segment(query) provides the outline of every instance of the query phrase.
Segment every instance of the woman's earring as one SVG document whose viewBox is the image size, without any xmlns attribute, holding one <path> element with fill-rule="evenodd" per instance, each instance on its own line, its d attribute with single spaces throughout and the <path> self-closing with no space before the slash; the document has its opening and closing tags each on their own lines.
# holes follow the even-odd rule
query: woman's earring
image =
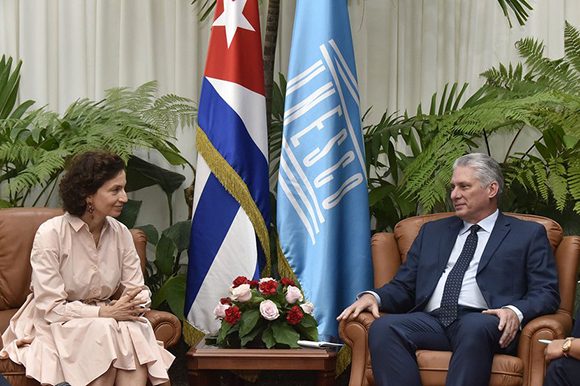
<svg viewBox="0 0 580 386">
<path fill-rule="evenodd" d="M 91 219 L 93 219 L 94 218 L 93 213 L 95 208 L 94 207 L 92 203 L 87 203 L 87 210 L 90 215 Z"/>
</svg>

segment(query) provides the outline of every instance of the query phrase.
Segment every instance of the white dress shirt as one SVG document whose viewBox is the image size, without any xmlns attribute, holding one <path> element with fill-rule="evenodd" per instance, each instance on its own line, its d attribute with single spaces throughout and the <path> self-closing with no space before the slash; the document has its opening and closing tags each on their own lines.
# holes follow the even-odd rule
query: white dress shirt
<svg viewBox="0 0 580 386">
<path fill-rule="evenodd" d="M 458 305 L 475 308 L 487 309 L 488 306 L 476 282 L 476 277 L 478 266 L 498 216 L 499 211 L 497 209 L 494 213 L 482 220 L 477 224 L 480 228 L 477 233 L 478 239 L 478 243 L 473 257 L 465 273 L 460 294 L 458 301 Z M 464 221 L 463 226 L 458 235 L 444 271 L 441 276 L 431 298 L 425 308 L 425 312 L 430 312 L 440 307 L 442 297 L 447 278 L 457 261 L 466 241 L 471 226 L 476 225 Z"/>
</svg>

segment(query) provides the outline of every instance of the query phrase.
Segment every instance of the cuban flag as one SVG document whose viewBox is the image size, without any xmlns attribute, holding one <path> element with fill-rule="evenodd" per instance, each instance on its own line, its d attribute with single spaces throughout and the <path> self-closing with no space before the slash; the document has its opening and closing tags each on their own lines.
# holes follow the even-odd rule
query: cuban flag
<svg viewBox="0 0 580 386">
<path fill-rule="evenodd" d="M 257 279 L 260 274 L 260 260 L 269 253 L 269 246 L 267 225 L 270 221 L 269 200 L 266 114 L 260 27 L 257 0 L 218 0 L 212 26 L 206 66 L 200 96 L 196 142 L 198 154 L 195 184 L 185 309 L 186 318 L 193 327 L 204 333 L 216 333 L 220 326 L 212 313 L 221 298 L 226 296 L 233 280 L 240 275 Z"/>
<path fill-rule="evenodd" d="M 286 92 L 283 137 L 277 196 L 277 224 L 282 252 L 299 281 L 308 299 L 314 303 L 320 338 L 331 339 L 338 337 L 336 316 L 354 301 L 357 293 L 373 287 L 370 254 L 370 229 L 367 182 L 359 106 L 359 97 L 347 4 L 347 0 L 297 0 Z"/>
</svg>

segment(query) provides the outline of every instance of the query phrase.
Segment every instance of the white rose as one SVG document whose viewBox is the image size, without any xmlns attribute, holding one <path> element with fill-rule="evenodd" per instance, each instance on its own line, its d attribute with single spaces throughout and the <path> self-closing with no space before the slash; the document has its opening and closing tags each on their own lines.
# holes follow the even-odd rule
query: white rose
<svg viewBox="0 0 580 386">
<path fill-rule="evenodd" d="M 314 310 L 314 306 L 313 303 L 309 302 L 306 302 L 300 305 L 300 306 L 304 312 L 305 313 L 307 314 L 312 315 Z"/>
<path fill-rule="evenodd" d="M 302 293 L 298 287 L 289 285 L 287 288 L 285 297 L 286 301 L 290 304 L 294 304 L 297 301 L 302 301 L 303 297 Z"/>
<path fill-rule="evenodd" d="M 249 284 L 242 284 L 237 287 L 233 288 L 235 287 L 230 288 L 230 292 L 231 294 L 230 298 L 235 301 L 243 302 L 247 302 L 251 298 L 252 294 L 251 293 L 251 289 Z"/>
<path fill-rule="evenodd" d="M 225 311 L 231 306 L 228 304 L 224 304 L 220 303 L 215 307 L 213 312 L 217 320 L 218 318 L 222 320 L 225 316 Z"/>
<path fill-rule="evenodd" d="M 270 277 L 263 277 L 265 278 L 261 278 L 259 281 L 259 283 L 261 283 L 269 281 L 275 281 L 275 279 Z"/>
<path fill-rule="evenodd" d="M 261 302 L 259 307 L 260 313 L 265 319 L 270 321 L 274 320 L 278 318 L 280 314 L 278 309 L 276 305 L 273 301 L 269 300 L 265 300 Z"/>
</svg>

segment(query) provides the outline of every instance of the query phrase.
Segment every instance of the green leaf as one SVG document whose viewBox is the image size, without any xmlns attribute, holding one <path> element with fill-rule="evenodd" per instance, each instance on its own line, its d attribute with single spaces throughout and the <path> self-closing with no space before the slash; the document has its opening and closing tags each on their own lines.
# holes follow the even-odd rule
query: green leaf
<svg viewBox="0 0 580 386">
<path fill-rule="evenodd" d="M 131 156 L 127 165 L 127 183 L 126 190 L 129 192 L 138 190 L 150 186 L 159 185 L 164 192 L 170 194 L 179 188 L 185 179 L 183 175 L 160 167 L 135 156 Z"/>
<path fill-rule="evenodd" d="M 179 254 L 183 251 L 188 249 L 189 244 L 190 240 L 191 226 L 191 220 L 181 221 L 174 224 L 162 232 L 162 236 L 163 235 L 171 239 L 175 244 Z"/>
<path fill-rule="evenodd" d="M 152 307 L 157 308 L 165 302 L 168 304 L 173 314 L 183 320 L 184 316 L 184 308 L 186 288 L 186 277 L 183 273 L 169 278 L 152 297 Z"/>
<path fill-rule="evenodd" d="M 258 309 L 250 309 L 243 312 L 242 318 L 240 321 L 240 337 L 242 338 L 251 332 L 254 328 L 260 317 L 260 313 Z"/>
<path fill-rule="evenodd" d="M 262 327 L 258 324 L 251 332 L 241 337 L 240 344 L 244 348 L 248 343 L 253 341 L 259 334 L 262 330 Z"/>
<path fill-rule="evenodd" d="M 579 138 L 575 136 L 568 135 L 564 135 L 562 139 L 563 139 L 564 145 L 565 145 L 567 149 L 572 149 L 577 145 L 580 138 Z"/>
<path fill-rule="evenodd" d="M 162 274 L 168 276 L 172 274 L 175 260 L 177 252 L 177 248 L 174 242 L 168 237 L 162 234 L 162 235 L 157 245 L 155 258 L 154 262 L 156 266 Z"/>
<path fill-rule="evenodd" d="M 143 201 L 133 200 L 129 199 L 126 204 L 125 204 L 121 213 L 117 218 L 118 222 L 119 221 L 129 228 L 134 228 L 136 221 L 138 215 Z"/>
<path fill-rule="evenodd" d="M 147 237 L 147 241 L 154 245 L 157 245 L 159 239 L 159 235 L 157 230 L 153 225 L 149 224 L 140 226 L 136 227 L 144 231 Z"/>
<path fill-rule="evenodd" d="M 221 321 L 221 326 L 218 333 L 217 342 L 218 345 L 222 346 L 225 344 L 225 340 L 227 336 L 231 329 L 232 325 L 224 321 Z"/>
<path fill-rule="evenodd" d="M 369 193 L 369 205 L 372 206 L 376 205 L 378 203 L 382 202 L 385 198 L 386 197 L 395 190 L 393 186 L 387 183 L 376 188 L 371 189 Z"/>
<path fill-rule="evenodd" d="M 171 150 L 167 149 L 159 148 L 158 150 L 168 162 L 172 165 L 176 166 L 181 165 L 188 164 L 187 160 L 183 157 L 176 151 Z"/>
<path fill-rule="evenodd" d="M 304 313 L 304 316 L 300 324 L 301 325 L 308 328 L 311 327 L 317 327 L 317 322 L 315 318 L 312 315 Z"/>
<path fill-rule="evenodd" d="M 11 114 L 9 118 L 12 119 L 20 119 L 22 116 L 28 109 L 30 107 L 36 102 L 32 100 L 27 100 L 18 106 Z"/>
<path fill-rule="evenodd" d="M 0 208 L 10 208 L 11 206 L 10 202 L 0 199 Z"/>
<path fill-rule="evenodd" d="M 262 340 L 266 346 L 267 348 L 271 348 L 275 346 L 276 344 L 276 339 L 275 341 L 273 330 L 271 326 L 268 326 L 264 331 L 262 335 Z"/>
<path fill-rule="evenodd" d="M 300 337 L 299 333 L 294 330 L 286 321 L 280 321 L 272 323 L 272 329 L 274 338 L 276 343 L 285 345 L 291 348 L 295 348 L 299 347 L 297 343 Z"/>
</svg>

